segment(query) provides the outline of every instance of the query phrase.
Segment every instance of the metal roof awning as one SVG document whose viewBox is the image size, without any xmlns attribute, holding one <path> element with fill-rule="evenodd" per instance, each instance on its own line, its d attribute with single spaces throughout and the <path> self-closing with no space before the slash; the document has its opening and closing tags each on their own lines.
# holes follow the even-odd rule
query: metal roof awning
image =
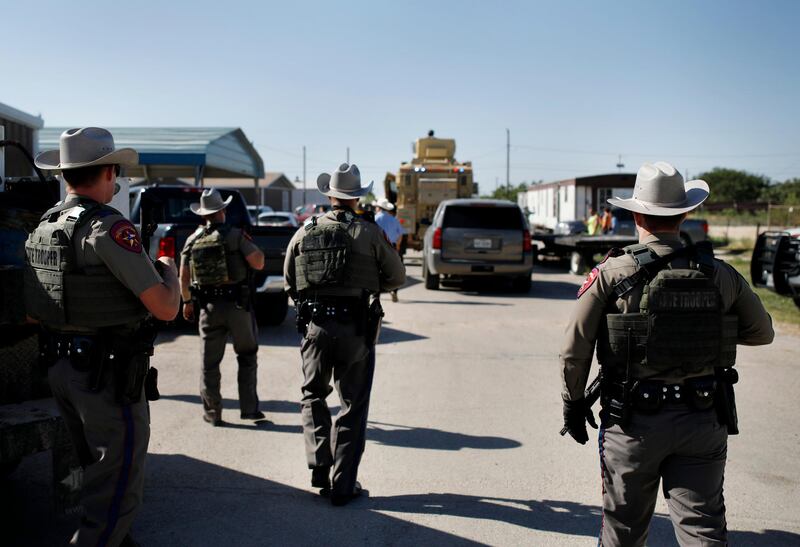
<svg viewBox="0 0 800 547">
<path fill-rule="evenodd" d="M 130 177 L 142 177 L 148 180 L 164 178 L 190 178 L 200 185 L 205 177 L 259 179 L 265 177 L 263 160 L 240 128 L 182 127 L 165 128 L 149 127 L 121 127 L 108 129 L 113 134 L 116 148 L 131 147 L 139 153 L 139 166 L 126 169 L 124 175 Z M 66 127 L 47 127 L 39 131 L 38 138 L 39 150 L 57 149 L 59 145 L 59 137 Z"/>
</svg>

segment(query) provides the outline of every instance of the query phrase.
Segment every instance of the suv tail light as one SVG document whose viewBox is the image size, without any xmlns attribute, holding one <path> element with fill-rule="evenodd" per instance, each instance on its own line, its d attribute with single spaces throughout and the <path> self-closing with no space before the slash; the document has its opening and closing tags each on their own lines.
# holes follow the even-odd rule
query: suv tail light
<svg viewBox="0 0 800 547">
<path fill-rule="evenodd" d="M 528 252 L 532 251 L 532 243 L 530 231 L 526 230 L 523 233 L 523 250 L 524 252 Z"/>
<path fill-rule="evenodd" d="M 703 221 L 701 224 L 703 232 L 706 234 L 708 234 L 709 230 L 709 226 L 707 221 Z"/>
<path fill-rule="evenodd" d="M 442 244 L 442 228 L 436 228 L 433 235 L 432 244 L 433 249 L 441 250 Z"/>
<path fill-rule="evenodd" d="M 159 247 L 157 255 L 157 258 L 166 257 L 175 259 L 175 236 L 166 236 L 161 238 L 159 242 Z"/>
</svg>

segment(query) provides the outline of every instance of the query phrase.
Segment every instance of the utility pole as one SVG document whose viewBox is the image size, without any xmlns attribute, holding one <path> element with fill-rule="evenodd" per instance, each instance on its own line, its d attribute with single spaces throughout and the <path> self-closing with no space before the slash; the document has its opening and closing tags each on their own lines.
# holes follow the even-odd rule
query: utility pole
<svg viewBox="0 0 800 547">
<path fill-rule="evenodd" d="M 510 140 L 510 130 L 506 128 L 507 140 L 507 144 L 506 149 L 507 147 L 506 170 L 506 183 L 508 195 L 510 196 L 511 189 L 510 186 L 510 145 L 511 147 Z"/>
<path fill-rule="evenodd" d="M 307 146 L 303 145 L 302 150 L 303 166 L 302 164 L 303 172 L 303 205 L 305 205 L 307 201 L 306 196 L 306 147 Z"/>
<path fill-rule="evenodd" d="M 618 171 L 620 174 L 622 170 L 625 166 L 623 162 L 622 161 L 622 157 L 620 154 L 618 157 L 618 161 L 616 165 L 617 169 L 618 167 Z"/>
<path fill-rule="evenodd" d="M 346 162 L 349 166 L 350 162 L 350 150 L 349 145 L 346 150 Z"/>
</svg>

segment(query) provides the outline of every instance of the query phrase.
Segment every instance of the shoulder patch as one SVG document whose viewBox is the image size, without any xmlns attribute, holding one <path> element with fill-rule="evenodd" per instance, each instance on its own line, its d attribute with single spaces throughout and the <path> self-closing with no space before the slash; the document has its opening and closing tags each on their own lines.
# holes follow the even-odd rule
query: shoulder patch
<svg viewBox="0 0 800 547">
<path fill-rule="evenodd" d="M 580 298 L 593 284 L 596 280 L 599 275 L 599 271 L 598 267 L 594 267 L 589 274 L 583 284 L 580 288 L 577 293 L 577 297 Z"/>
<path fill-rule="evenodd" d="M 110 229 L 111 238 L 121 247 L 128 251 L 135 253 L 141 253 L 142 249 L 142 244 L 138 233 L 135 227 L 127 220 L 119 220 Z"/>
</svg>

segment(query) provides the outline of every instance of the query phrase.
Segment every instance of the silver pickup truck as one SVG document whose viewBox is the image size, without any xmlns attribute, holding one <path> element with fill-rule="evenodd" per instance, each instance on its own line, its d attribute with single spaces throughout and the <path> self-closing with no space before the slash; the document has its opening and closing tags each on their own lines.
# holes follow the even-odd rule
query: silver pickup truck
<svg viewBox="0 0 800 547">
<path fill-rule="evenodd" d="M 511 280 L 515 290 L 526 293 L 530 290 L 533 261 L 529 226 L 519 206 L 509 201 L 477 199 L 454 199 L 444 201 L 438 206 L 431 225 L 426 231 L 423 243 L 423 277 L 427 289 L 438 289 L 441 278 L 462 279 L 470 277 L 503 277 Z"/>
</svg>

